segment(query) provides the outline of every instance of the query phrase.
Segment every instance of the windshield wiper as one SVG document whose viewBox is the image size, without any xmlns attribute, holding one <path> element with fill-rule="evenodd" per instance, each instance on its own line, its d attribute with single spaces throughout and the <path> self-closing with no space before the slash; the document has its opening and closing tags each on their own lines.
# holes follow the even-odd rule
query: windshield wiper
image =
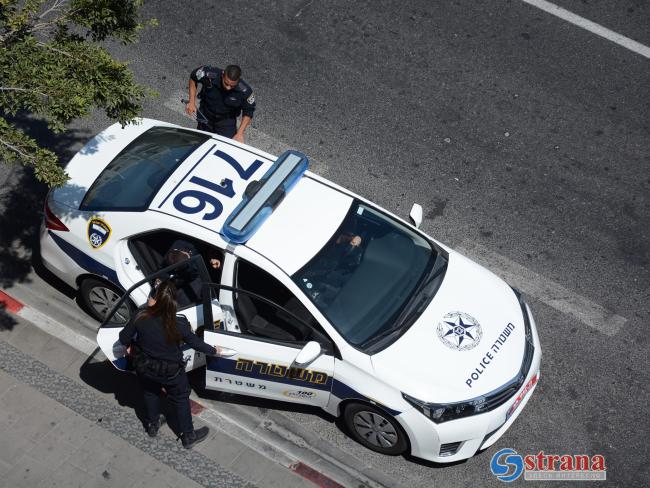
<svg viewBox="0 0 650 488">
<path fill-rule="evenodd" d="M 402 312 L 397 318 L 395 322 L 400 323 L 411 317 L 414 312 L 419 310 L 423 303 L 428 301 L 434 294 L 423 294 L 423 291 L 427 289 L 446 269 L 447 260 L 439 254 L 433 266 L 431 274 L 425 279 L 424 279 L 412 294 L 412 299 L 407 303 Z M 437 291 L 437 286 L 436 289 L 431 291 Z"/>
<path fill-rule="evenodd" d="M 443 274 L 446 269 L 447 261 L 443 256 L 438 255 L 433 265 L 431 274 L 424 279 L 411 295 L 411 298 L 394 321 L 394 325 L 372 337 L 362 344 L 362 347 L 367 348 L 377 344 L 383 340 L 409 326 L 413 316 L 420 315 L 422 306 L 428 304 L 434 293 L 428 294 L 421 293 Z M 438 286 L 432 291 L 436 291 Z"/>
</svg>

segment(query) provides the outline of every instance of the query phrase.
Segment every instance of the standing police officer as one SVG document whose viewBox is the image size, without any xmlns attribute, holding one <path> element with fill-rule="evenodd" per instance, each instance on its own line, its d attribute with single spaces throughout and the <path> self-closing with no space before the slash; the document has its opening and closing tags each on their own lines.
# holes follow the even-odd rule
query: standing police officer
<svg viewBox="0 0 650 488">
<path fill-rule="evenodd" d="M 205 426 L 195 430 L 193 425 L 189 398 L 191 390 L 186 373 L 181 344 L 186 343 L 195 349 L 209 355 L 213 355 L 219 353 L 219 348 L 210 346 L 194 334 L 185 316 L 177 316 L 176 289 L 171 281 L 163 281 L 158 286 L 153 304 L 141 310 L 119 334 L 119 339 L 122 344 L 132 348 L 133 364 L 142 388 L 146 411 L 145 428 L 150 437 L 155 437 L 162 423 L 160 399 L 163 387 L 166 391 L 167 398 L 174 408 L 183 447 L 189 449 L 207 437 L 209 429 Z"/>
<path fill-rule="evenodd" d="M 255 97 L 252 89 L 241 77 L 241 67 L 234 65 L 229 65 L 224 69 L 208 66 L 201 66 L 192 71 L 189 82 L 189 102 L 186 108 L 188 114 L 193 115 L 196 111 L 197 84 L 201 83 L 201 90 L 199 94 L 200 104 L 200 112 L 197 129 L 216 133 L 243 143 L 245 130 L 251 122 L 255 108 Z M 242 113 L 242 120 L 237 130 L 237 117 Z"/>
</svg>

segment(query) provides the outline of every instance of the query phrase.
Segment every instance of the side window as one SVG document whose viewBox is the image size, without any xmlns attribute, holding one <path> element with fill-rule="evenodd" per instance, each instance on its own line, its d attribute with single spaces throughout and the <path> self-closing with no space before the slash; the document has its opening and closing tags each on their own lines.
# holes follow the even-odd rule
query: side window
<svg viewBox="0 0 650 488">
<path fill-rule="evenodd" d="M 213 282 L 219 282 L 221 275 L 221 268 L 224 257 L 223 251 L 200 241 L 181 234 L 165 230 L 161 230 L 134 237 L 129 240 L 129 248 L 142 272 L 146 276 L 151 274 L 170 264 L 166 261 L 165 257 L 171 250 L 178 250 L 186 252 L 190 255 L 201 254 Z M 194 269 L 188 269 L 186 273 L 178 273 L 176 283 L 178 290 L 177 298 L 179 309 L 187 308 L 201 303 L 201 290 L 202 282 L 195 267 Z"/>
<path fill-rule="evenodd" d="M 235 310 L 242 333 L 272 339 L 289 342 L 304 342 L 315 340 L 326 345 L 329 341 L 314 318 L 299 300 L 279 281 L 263 270 L 243 260 L 238 260 L 236 270 L 236 287 L 261 296 L 277 304 L 283 308 L 277 308 L 253 296 L 242 293 L 236 293 L 235 300 Z M 303 321 L 298 321 L 285 311 L 288 311 Z"/>
</svg>

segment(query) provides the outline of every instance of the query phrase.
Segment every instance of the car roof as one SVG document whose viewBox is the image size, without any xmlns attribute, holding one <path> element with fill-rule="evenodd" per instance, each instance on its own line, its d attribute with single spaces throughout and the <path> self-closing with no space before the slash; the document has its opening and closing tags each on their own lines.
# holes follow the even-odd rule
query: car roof
<svg viewBox="0 0 650 488">
<path fill-rule="evenodd" d="M 277 158 L 265 152 L 225 139 L 215 137 L 207 141 L 180 165 L 160 189 L 150 205 L 149 210 L 163 213 L 220 233 L 227 240 L 222 231 L 224 223 L 243 198 L 245 189 L 252 181 L 260 179 L 271 167 Z M 290 276 L 311 259 L 325 244 L 337 230 L 352 204 L 353 197 L 307 171 L 286 195 L 269 216 L 244 245 L 267 258 Z M 214 184 L 230 189 L 215 192 Z M 204 197 L 207 203 L 196 213 L 194 209 L 200 207 Z M 213 197 L 219 201 L 214 203 Z"/>
<path fill-rule="evenodd" d="M 351 206 L 352 197 L 336 190 L 307 175 L 300 180 L 246 245 L 269 259 L 290 275 L 296 272 L 314 256 L 336 232 Z"/>
</svg>

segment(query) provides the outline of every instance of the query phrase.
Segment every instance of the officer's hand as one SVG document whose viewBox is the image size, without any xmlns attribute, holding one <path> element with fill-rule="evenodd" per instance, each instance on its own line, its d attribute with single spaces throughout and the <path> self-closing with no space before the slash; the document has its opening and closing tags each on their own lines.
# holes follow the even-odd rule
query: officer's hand
<svg viewBox="0 0 650 488">
<path fill-rule="evenodd" d="M 185 110 L 188 115 L 194 115 L 196 112 L 196 104 L 192 102 L 189 102 L 186 106 Z"/>
<path fill-rule="evenodd" d="M 233 140 L 238 141 L 236 142 L 244 143 L 244 134 L 242 133 L 237 132 L 233 137 Z"/>
<path fill-rule="evenodd" d="M 211 258 L 209 261 L 213 269 L 217 269 L 220 268 L 221 264 L 220 260 L 215 258 Z"/>
</svg>

